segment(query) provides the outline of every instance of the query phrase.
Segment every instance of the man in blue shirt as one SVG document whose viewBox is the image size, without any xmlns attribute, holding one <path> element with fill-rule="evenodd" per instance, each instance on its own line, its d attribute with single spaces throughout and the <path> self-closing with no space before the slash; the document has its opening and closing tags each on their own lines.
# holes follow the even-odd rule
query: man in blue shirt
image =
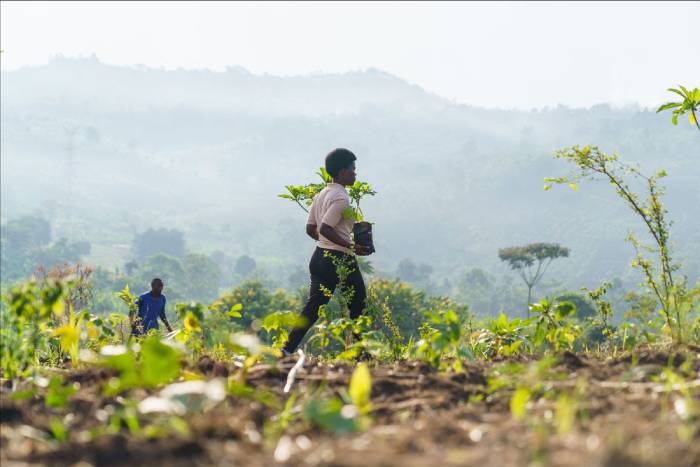
<svg viewBox="0 0 700 467">
<path fill-rule="evenodd" d="M 154 278 L 151 283 L 151 291 L 140 295 L 136 302 L 138 306 L 138 314 L 136 317 L 132 311 L 129 316 L 132 328 L 132 335 L 138 336 L 146 333 L 152 329 L 159 329 L 158 318 L 162 320 L 169 332 L 173 331 L 167 319 L 165 312 L 166 297 L 162 294 L 163 284 L 162 280 L 158 278 Z"/>
</svg>

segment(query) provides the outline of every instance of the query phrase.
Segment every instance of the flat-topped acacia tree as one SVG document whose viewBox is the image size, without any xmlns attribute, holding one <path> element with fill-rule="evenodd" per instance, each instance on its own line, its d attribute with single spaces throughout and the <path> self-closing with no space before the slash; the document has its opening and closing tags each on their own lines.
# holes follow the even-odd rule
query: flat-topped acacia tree
<svg viewBox="0 0 700 467">
<path fill-rule="evenodd" d="M 549 266 L 554 259 L 561 257 L 568 257 L 570 250 L 556 243 L 543 243 L 539 242 L 521 246 L 510 247 L 499 249 L 498 255 L 501 260 L 508 263 L 511 268 L 517 272 L 526 284 L 528 288 L 527 313 L 529 318 L 529 305 L 531 304 L 532 290 L 536 284 L 540 281 Z"/>
</svg>

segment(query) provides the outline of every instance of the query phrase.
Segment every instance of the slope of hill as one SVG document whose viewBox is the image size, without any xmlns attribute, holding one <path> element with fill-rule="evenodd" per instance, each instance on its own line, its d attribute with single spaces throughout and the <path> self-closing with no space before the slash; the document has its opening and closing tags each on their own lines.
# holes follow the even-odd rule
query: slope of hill
<svg viewBox="0 0 700 467">
<path fill-rule="evenodd" d="M 644 170 L 667 168 L 668 202 L 679 252 L 692 279 L 700 275 L 700 237 L 697 220 L 700 197 L 700 137 L 690 126 L 672 126 L 666 117 L 640 108 L 613 109 L 604 104 L 587 109 L 555 108 L 529 111 L 491 110 L 456 104 L 376 69 L 342 74 L 285 77 L 253 74 L 237 66 L 222 73 L 109 66 L 93 59 L 56 58 L 46 65 L 2 73 L 2 219 L 41 208 L 62 234 L 89 237 L 100 252 L 130 241 L 135 231 L 164 226 L 184 229 L 192 249 L 216 249 L 277 259 L 285 264 L 303 264 L 311 247 L 303 235 L 303 212 L 275 197 L 283 185 L 311 181 L 326 152 L 335 147 L 349 147 L 358 154 L 358 176 L 374 185 L 380 195 L 366 203 L 366 213 L 375 223 L 378 253 L 373 259 L 380 269 L 391 270 L 402 257 L 427 262 L 436 268 L 436 276 L 449 277 L 471 266 L 504 273 L 496 255 L 498 247 L 532 241 L 558 241 L 572 248 L 572 256 L 552 269 L 572 287 L 618 276 L 631 278 L 628 264 L 632 249 L 622 244 L 627 231 L 638 224 L 605 184 L 585 183 L 578 192 L 542 192 L 542 177 L 562 174 L 570 168 L 550 155 L 563 146 L 592 143 L 619 153 L 625 161 L 641 164 Z M 92 259 L 118 266 L 129 259 L 107 254 Z"/>
</svg>

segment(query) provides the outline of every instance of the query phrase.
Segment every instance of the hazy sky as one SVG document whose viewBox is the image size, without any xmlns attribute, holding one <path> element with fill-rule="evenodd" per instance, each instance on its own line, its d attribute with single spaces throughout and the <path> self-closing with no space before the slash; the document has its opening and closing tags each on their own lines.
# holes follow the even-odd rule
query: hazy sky
<svg viewBox="0 0 700 467">
<path fill-rule="evenodd" d="M 228 66 L 240 65 L 254 72 L 286 75 L 357 70 L 374 67 L 393 73 L 434 93 L 462 102 L 481 106 L 527 108 L 557 105 L 588 106 L 599 103 L 656 105 L 667 98 L 666 88 L 678 84 L 700 86 L 700 40 L 697 34 L 700 2 L 542 3 L 288 3 L 50 2 L 1 2 L 1 70 L 46 63 L 51 55 L 75 56 L 96 54 L 102 62 L 124 65 L 142 64 L 153 67 L 224 70 Z"/>
</svg>

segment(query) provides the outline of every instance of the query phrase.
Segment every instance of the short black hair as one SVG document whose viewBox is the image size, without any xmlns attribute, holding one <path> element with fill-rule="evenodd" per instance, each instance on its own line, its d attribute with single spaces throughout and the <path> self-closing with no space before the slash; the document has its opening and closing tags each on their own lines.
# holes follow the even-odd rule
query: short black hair
<svg viewBox="0 0 700 467">
<path fill-rule="evenodd" d="M 336 178 L 341 170 L 349 167 L 357 158 L 352 152 L 347 149 L 341 148 L 337 148 L 330 152 L 325 159 L 325 169 L 331 177 Z"/>
<path fill-rule="evenodd" d="M 161 283 L 162 286 L 163 282 L 160 278 L 154 278 L 153 280 L 152 278 L 151 284 L 152 286 L 157 282 Z"/>
</svg>

